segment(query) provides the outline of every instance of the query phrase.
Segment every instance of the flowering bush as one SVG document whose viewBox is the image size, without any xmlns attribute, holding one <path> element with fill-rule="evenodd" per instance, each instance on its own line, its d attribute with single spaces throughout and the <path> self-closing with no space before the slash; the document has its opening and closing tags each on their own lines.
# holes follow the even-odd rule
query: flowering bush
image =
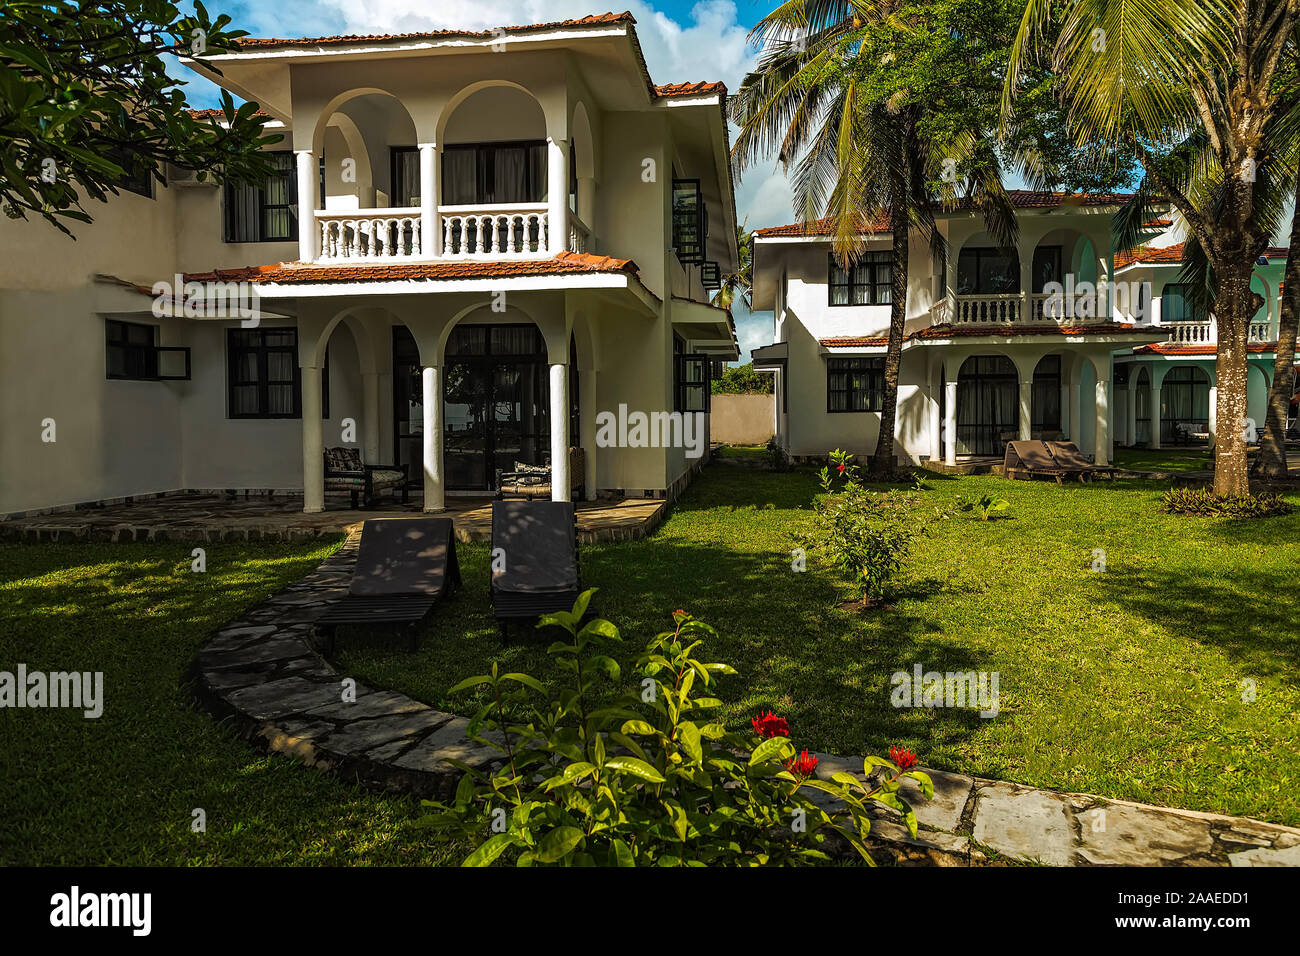
<svg viewBox="0 0 1300 956">
<path fill-rule="evenodd" d="M 469 736 L 501 753 L 499 769 L 483 770 L 456 763 L 464 772 L 451 803 L 426 802 L 433 812 L 421 822 L 443 837 L 466 839 L 477 845 L 464 865 L 488 865 L 499 860 L 522 865 L 809 865 L 828 860 L 828 841 L 838 835 L 871 863 L 864 842 L 870 827 L 868 809 L 876 803 L 898 810 L 914 834 L 916 818 L 899 795 L 901 777 L 916 779 L 926 799 L 934 793 L 929 776 L 917 770 L 873 757 L 864 762 L 863 775 L 887 771 L 879 783 L 868 783 L 841 771 L 828 781 L 815 778 L 817 759 L 805 749 L 796 754 L 786 720 L 770 712 L 753 717 L 749 732 L 731 732 L 714 715 L 723 702 L 713 694 L 719 678 L 735 672 L 726 664 L 701 662 L 693 654 L 716 631 L 681 610 L 673 612 L 674 627 L 651 640 L 630 671 L 630 689 L 612 703 L 599 704 L 593 699 L 599 683 L 623 683 L 625 670 L 603 650 L 622 641 L 617 627 L 599 618 L 579 627 L 593 591 L 581 595 L 572 611 L 545 616 L 540 624 L 560 626 L 570 637 L 549 648 L 569 677 L 569 685 L 550 694 L 533 676 L 493 671 L 461 682 L 452 692 L 487 685 L 492 700 L 470 720 Z M 813 800 L 813 789 L 839 798 L 829 807 Z"/>
<path fill-rule="evenodd" d="M 918 506 L 918 491 L 871 491 L 861 484 L 858 467 L 849 453 L 836 449 L 829 456 L 832 467 L 822 467 L 819 477 L 824 494 L 814 504 L 814 530 L 808 537 L 808 544 L 824 553 L 830 562 L 846 571 L 852 580 L 864 607 L 883 598 L 889 583 L 897 573 L 919 537 L 926 533 L 930 521 L 945 518 L 945 514 L 937 509 L 930 515 L 923 514 Z"/>
</svg>

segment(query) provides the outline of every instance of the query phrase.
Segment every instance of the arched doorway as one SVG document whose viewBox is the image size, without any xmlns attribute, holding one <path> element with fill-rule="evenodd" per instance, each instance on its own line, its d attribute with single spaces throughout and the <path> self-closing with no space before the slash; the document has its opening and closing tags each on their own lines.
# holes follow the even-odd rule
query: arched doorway
<svg viewBox="0 0 1300 956">
<path fill-rule="evenodd" d="M 1035 368 L 1032 381 L 1031 420 L 1031 437 L 1050 440 L 1060 439 L 1062 433 L 1062 356 L 1058 354 L 1041 357 Z"/>
<path fill-rule="evenodd" d="M 995 456 L 1001 452 L 1006 436 L 1015 437 L 1019 427 L 1018 374 L 1014 363 L 1004 355 L 980 355 L 967 358 L 958 372 L 956 412 L 956 450 L 958 455 Z"/>
<path fill-rule="evenodd" d="M 1186 433 L 1206 433 L 1209 426 L 1209 402 L 1210 380 L 1205 371 L 1195 366 L 1181 365 L 1169 370 L 1165 376 L 1161 388 L 1160 439 L 1162 443 L 1173 443 L 1183 440 Z"/>
</svg>

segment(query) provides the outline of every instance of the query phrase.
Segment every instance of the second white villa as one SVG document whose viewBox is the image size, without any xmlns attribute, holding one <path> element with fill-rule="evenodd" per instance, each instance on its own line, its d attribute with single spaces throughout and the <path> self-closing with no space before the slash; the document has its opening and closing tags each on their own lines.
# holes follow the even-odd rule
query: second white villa
<svg viewBox="0 0 1300 956">
<path fill-rule="evenodd" d="M 1116 253 L 1111 242 L 1111 218 L 1127 197 L 1011 191 L 1020 231 L 1014 256 L 999 249 L 976 210 L 961 208 L 937 216 L 949 255 L 939 258 L 918 235 L 911 238 L 905 334 L 900 370 L 895 452 L 900 461 L 955 467 L 964 462 L 1000 458 L 1009 439 L 1073 439 L 1102 466 L 1111 462 L 1115 445 L 1158 448 L 1172 444 L 1213 441 L 1215 430 L 1215 331 L 1212 317 L 1197 312 L 1179 279 L 1183 244 L 1171 220 L 1153 220 L 1140 248 Z M 879 429 L 891 295 L 891 238 L 886 220 L 866 236 L 866 254 L 847 272 L 833 254 L 829 220 L 755 230 L 753 309 L 774 311 L 773 344 L 753 350 L 754 368 L 775 374 L 775 434 L 788 453 L 796 457 L 820 457 L 836 446 L 864 456 L 874 452 Z M 1273 373 L 1286 249 L 1274 248 L 1258 261 L 1252 286 L 1262 302 L 1250 328 L 1248 417 L 1262 427 Z"/>
</svg>

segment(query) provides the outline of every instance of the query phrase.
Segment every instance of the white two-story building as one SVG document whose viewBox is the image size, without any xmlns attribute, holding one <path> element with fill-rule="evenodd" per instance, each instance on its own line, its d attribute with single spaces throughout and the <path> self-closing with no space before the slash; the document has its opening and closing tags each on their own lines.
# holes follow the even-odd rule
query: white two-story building
<svg viewBox="0 0 1300 956">
<path fill-rule="evenodd" d="M 491 492 L 498 473 L 520 462 L 553 466 L 555 496 L 568 496 L 569 447 L 585 452 L 584 494 L 675 495 L 698 462 L 676 427 L 652 435 L 598 430 L 613 415 L 708 412 L 710 364 L 738 355 L 731 316 L 708 304 L 709 291 L 736 262 L 734 199 L 721 83 L 654 84 L 647 71 L 630 14 L 607 15 L 479 33 L 454 31 L 384 36 L 241 40 L 237 49 L 189 65 L 267 114 L 277 172 L 263 184 L 215 187 L 170 169 L 166 186 L 142 182 L 92 213 L 73 242 L 38 220 L 0 223 L 0 514 L 182 489 L 301 490 L 307 512 L 324 507 L 323 448 L 354 444 L 367 462 L 405 465 L 426 510 L 440 510 L 450 494 Z"/>
<path fill-rule="evenodd" d="M 1159 446 L 1159 435 L 1194 433 L 1196 417 L 1179 385 L 1192 361 L 1210 370 L 1193 404 L 1203 411 L 1213 385 L 1213 338 L 1205 338 L 1206 319 L 1159 307 L 1182 291 L 1164 284 L 1177 278 L 1153 273 L 1166 267 L 1148 262 L 1148 249 L 1170 244 L 1167 221 L 1151 222 L 1148 246 L 1116 257 L 1111 242 L 1111 220 L 1123 197 L 1011 191 L 1020 230 L 1014 256 L 1001 251 L 976 210 L 961 207 L 936 217 L 949 254 L 941 258 L 916 234 L 910 240 L 906 325 L 900 370 L 895 452 L 900 461 L 955 466 L 961 461 L 1000 458 L 1006 441 L 1019 438 L 1069 438 L 1103 464 L 1110 463 L 1115 443 Z M 891 295 L 891 237 L 886 219 L 865 237 L 866 253 L 847 271 L 832 253 L 831 222 L 803 223 L 754 231 L 754 308 L 774 311 L 774 344 L 754 350 L 754 367 L 774 372 L 776 382 L 775 434 L 791 456 L 822 456 L 837 445 L 862 456 L 873 454 L 879 430 Z M 1252 333 L 1258 344 L 1258 367 L 1268 371 L 1252 384 L 1250 412 L 1262 424 L 1266 387 L 1277 337 L 1277 282 L 1262 273 L 1258 286 L 1267 295 Z M 1200 335 L 1196 354 L 1176 349 L 1186 335 Z M 1199 423 L 1213 434 L 1212 412 Z M 1164 403 L 1151 401 L 1153 379 Z"/>
</svg>

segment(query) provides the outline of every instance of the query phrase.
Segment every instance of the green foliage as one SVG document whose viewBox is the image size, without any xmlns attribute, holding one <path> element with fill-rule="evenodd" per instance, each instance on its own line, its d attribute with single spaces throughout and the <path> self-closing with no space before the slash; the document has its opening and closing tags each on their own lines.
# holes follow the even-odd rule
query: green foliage
<svg viewBox="0 0 1300 956">
<path fill-rule="evenodd" d="M 224 124 L 188 113 L 182 82 L 166 73 L 166 56 L 201 58 L 230 48 L 246 31 L 228 30 L 229 16 L 213 17 L 196 1 L 193 15 L 183 15 L 176 5 L 154 0 L 125 0 L 105 4 L 11 2 L 0 16 L 0 205 L 11 218 L 25 219 L 31 211 L 70 235 L 66 220 L 91 222 L 82 204 L 86 198 L 102 202 L 126 179 L 146 175 L 165 183 L 163 163 L 198 172 L 198 178 L 257 180 L 270 173 L 269 160 L 258 151 L 282 137 L 263 135 L 265 118 L 256 115 L 256 103 L 236 107 L 228 92 L 223 94 Z"/>
<path fill-rule="evenodd" d="M 1276 493 L 1257 493 L 1240 496 L 1234 495 L 1219 495 L 1207 488 L 1171 488 L 1161 497 L 1161 510 L 1167 513 L 1184 515 L 1244 518 L 1259 518 L 1290 514 L 1293 508 Z"/>
<path fill-rule="evenodd" d="M 464 772 L 451 803 L 426 802 L 435 811 L 420 821 L 443 838 L 464 838 L 478 845 L 463 864 L 482 867 L 503 859 L 519 865 L 679 866 L 730 865 L 807 865 L 830 861 L 828 841 L 838 835 L 871 862 L 863 841 L 871 826 L 867 810 L 875 802 L 897 810 L 914 834 L 916 817 L 898 794 L 903 775 L 916 780 L 927 799 L 934 792 L 929 777 L 871 756 L 863 765 L 867 779 L 880 767 L 893 770 L 874 785 L 840 772 L 829 782 L 810 777 L 816 761 L 796 751 L 788 737 L 729 731 L 714 715 L 723 702 L 715 696 L 718 678 L 736 672 L 726 664 L 701 662 L 694 653 L 716 631 L 681 610 L 674 612 L 674 629 L 656 635 L 630 669 L 622 667 L 611 654 L 623 639 L 615 625 L 602 619 L 581 623 L 594 590 L 585 592 L 570 611 L 544 616 L 538 627 L 557 626 L 569 635 L 548 649 L 569 682 L 553 692 L 527 674 L 492 672 L 462 681 L 451 692 L 487 687 L 490 699 L 472 718 L 468 734 L 503 755 L 498 770 L 487 771 L 456 763 Z M 592 703 L 602 684 L 633 688 L 600 705 Z M 812 789 L 838 796 L 842 805 L 828 810 L 812 799 Z"/>
<path fill-rule="evenodd" d="M 775 470 L 782 471 L 789 470 L 791 463 L 789 453 L 778 437 L 774 435 L 767 441 L 765 448 L 771 465 Z"/>
<path fill-rule="evenodd" d="M 864 606 L 883 599 L 890 582 L 897 574 L 919 538 L 926 533 L 931 522 L 947 516 L 938 509 L 925 516 L 918 507 L 918 490 L 872 491 L 861 483 L 858 467 L 849 453 L 836 449 L 829 456 L 832 467 L 823 467 L 819 474 L 823 494 L 814 504 L 813 532 L 807 539 L 809 545 L 822 551 L 830 562 L 844 570 L 852 579 Z"/>
<path fill-rule="evenodd" d="M 767 374 L 763 374 L 755 371 L 751 363 L 726 368 L 722 376 L 712 381 L 712 393 L 717 394 L 774 394 L 774 376 Z"/>
<path fill-rule="evenodd" d="M 725 273 L 721 278 L 721 286 L 713 295 L 711 302 L 721 308 L 731 308 L 738 298 L 742 301 L 746 309 L 752 309 L 752 232 L 748 229 L 747 219 L 736 226 L 736 231 L 738 258 L 738 268 L 733 272 Z"/>
<path fill-rule="evenodd" d="M 1004 497 L 993 494 L 984 494 L 977 500 L 964 500 L 959 495 L 957 508 L 964 513 L 972 513 L 978 520 L 985 521 L 993 520 L 996 514 L 1010 509 L 1010 502 Z"/>
</svg>

